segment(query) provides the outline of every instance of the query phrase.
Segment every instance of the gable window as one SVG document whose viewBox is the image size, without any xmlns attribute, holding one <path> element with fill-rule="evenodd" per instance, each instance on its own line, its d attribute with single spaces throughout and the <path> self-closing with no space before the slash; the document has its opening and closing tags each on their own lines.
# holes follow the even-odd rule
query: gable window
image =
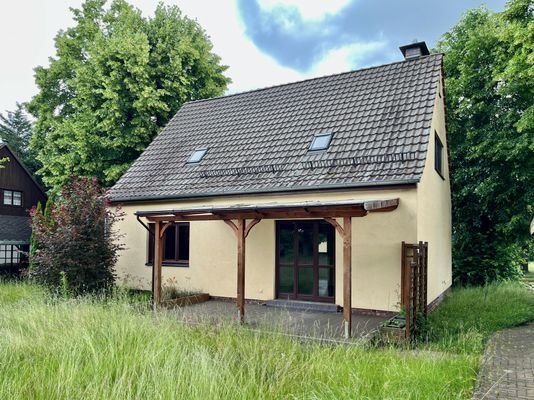
<svg viewBox="0 0 534 400">
<path fill-rule="evenodd" d="M 439 137 L 435 131 L 435 158 L 434 156 L 435 162 L 435 169 L 442 178 L 444 178 L 443 171 L 443 145 Z"/>
<path fill-rule="evenodd" d="M 188 163 L 199 163 L 205 155 L 208 149 L 207 148 L 203 148 L 201 149 L 195 149 L 191 155 L 188 161 Z"/>
<path fill-rule="evenodd" d="M 330 133 L 321 133 L 323 134 L 318 134 L 314 136 L 311 144 L 309 150 L 312 151 L 324 150 L 328 149 L 329 146 L 332 138 L 332 134 Z"/>
<path fill-rule="evenodd" d="M 6 205 L 18 206 L 22 206 L 22 192 L 18 191 L 7 190 L 3 190 L 3 204 Z"/>
<path fill-rule="evenodd" d="M 163 240 L 163 265 L 189 266 L 189 251 L 190 229 L 189 223 L 175 223 L 167 228 L 164 233 Z M 148 256 L 147 264 L 152 265 L 154 260 L 154 236 L 149 233 Z M 150 230 L 154 233 L 154 224 L 149 224 Z"/>
</svg>

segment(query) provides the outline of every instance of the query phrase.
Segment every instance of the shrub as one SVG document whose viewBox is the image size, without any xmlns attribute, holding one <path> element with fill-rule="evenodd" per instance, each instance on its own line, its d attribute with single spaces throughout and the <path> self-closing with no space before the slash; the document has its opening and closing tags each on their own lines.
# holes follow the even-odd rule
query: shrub
<svg viewBox="0 0 534 400">
<path fill-rule="evenodd" d="M 32 227 L 38 246 L 33 256 L 30 278 L 51 288 L 59 289 L 64 293 L 67 288 L 63 287 L 68 283 L 68 292 L 75 294 L 97 291 L 110 288 L 114 282 L 114 268 L 118 255 L 118 251 L 122 249 L 117 232 L 112 227 L 122 216 L 121 212 L 113 212 L 109 207 L 109 199 L 97 183 L 96 179 L 82 178 L 72 178 L 69 184 L 65 186 L 54 203 L 52 203 L 44 214 L 37 209 L 31 211 Z"/>
</svg>

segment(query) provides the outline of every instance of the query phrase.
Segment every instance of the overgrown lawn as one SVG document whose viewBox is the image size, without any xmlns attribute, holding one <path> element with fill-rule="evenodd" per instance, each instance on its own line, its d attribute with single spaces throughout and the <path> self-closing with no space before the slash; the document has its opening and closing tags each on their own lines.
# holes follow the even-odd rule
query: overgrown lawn
<svg viewBox="0 0 534 400">
<path fill-rule="evenodd" d="M 52 298 L 38 287 L 26 284 L 0 284 L 0 399 L 285 399 L 466 399 L 471 395 L 481 352 L 455 348 L 450 352 L 424 346 L 416 351 L 393 348 L 378 348 L 363 344 L 330 346 L 317 343 L 302 343 L 280 335 L 253 332 L 235 325 L 215 325 L 185 326 L 178 322 L 171 312 L 152 313 L 120 296 L 112 300 Z M 483 293 L 461 290 L 455 293 L 431 319 L 435 336 L 440 332 L 456 332 L 460 337 L 467 326 L 483 331 L 505 326 L 512 321 L 503 322 L 488 311 L 477 319 L 472 316 L 472 298 Z M 490 288 L 511 304 L 521 298 L 512 297 L 508 288 Z M 515 312 L 514 324 L 526 320 L 529 308 Z M 463 324 L 448 316 L 457 314 L 460 309 L 467 317 Z M 487 330 L 482 319 L 490 321 Z M 478 310 L 487 309 L 478 304 Z"/>
</svg>

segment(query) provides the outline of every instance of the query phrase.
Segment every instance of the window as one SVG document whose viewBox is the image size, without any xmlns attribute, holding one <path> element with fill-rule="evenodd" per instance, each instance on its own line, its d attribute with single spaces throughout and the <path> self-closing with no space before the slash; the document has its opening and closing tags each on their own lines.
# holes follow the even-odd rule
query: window
<svg viewBox="0 0 534 400">
<path fill-rule="evenodd" d="M 189 223 L 176 223 L 167 228 L 165 231 L 162 243 L 163 243 L 163 265 L 189 266 L 189 250 L 190 228 Z M 152 265 L 154 258 L 154 236 L 149 233 L 148 258 L 148 264 Z M 148 224 L 152 232 L 154 231 L 154 224 Z"/>
<path fill-rule="evenodd" d="M 12 245 L 0 244 L 0 266 L 10 266 L 19 264 L 21 261 L 21 249 L 16 245 Z"/>
<path fill-rule="evenodd" d="M 435 169 L 442 178 L 444 178 L 443 173 L 443 145 L 439 137 L 435 131 Z"/>
<path fill-rule="evenodd" d="M 309 150 L 311 151 L 324 150 L 328 148 L 330 144 L 332 138 L 332 134 L 330 133 L 321 133 L 323 134 L 319 134 L 315 135 L 310 146 Z"/>
<path fill-rule="evenodd" d="M 203 149 L 198 149 L 194 150 L 190 157 L 188 161 L 188 163 L 199 163 L 202 159 L 206 153 L 208 149 L 206 148 L 201 148 Z"/>
<path fill-rule="evenodd" d="M 22 206 L 22 192 L 18 191 L 7 190 L 3 190 L 3 204 L 5 205 Z"/>
</svg>

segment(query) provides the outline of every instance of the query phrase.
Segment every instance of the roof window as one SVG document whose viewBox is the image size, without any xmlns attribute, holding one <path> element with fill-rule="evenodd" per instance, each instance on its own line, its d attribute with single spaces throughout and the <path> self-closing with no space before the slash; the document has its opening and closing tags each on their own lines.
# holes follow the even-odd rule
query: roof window
<svg viewBox="0 0 534 400">
<path fill-rule="evenodd" d="M 206 153 L 208 149 L 206 148 L 202 148 L 200 149 L 195 149 L 192 153 L 188 161 L 186 162 L 191 163 L 199 163 L 202 159 Z"/>
<path fill-rule="evenodd" d="M 312 142 L 309 149 L 311 151 L 325 150 L 329 147 L 332 137 L 332 133 L 323 133 L 319 134 L 316 134 L 313 138 Z"/>
</svg>

